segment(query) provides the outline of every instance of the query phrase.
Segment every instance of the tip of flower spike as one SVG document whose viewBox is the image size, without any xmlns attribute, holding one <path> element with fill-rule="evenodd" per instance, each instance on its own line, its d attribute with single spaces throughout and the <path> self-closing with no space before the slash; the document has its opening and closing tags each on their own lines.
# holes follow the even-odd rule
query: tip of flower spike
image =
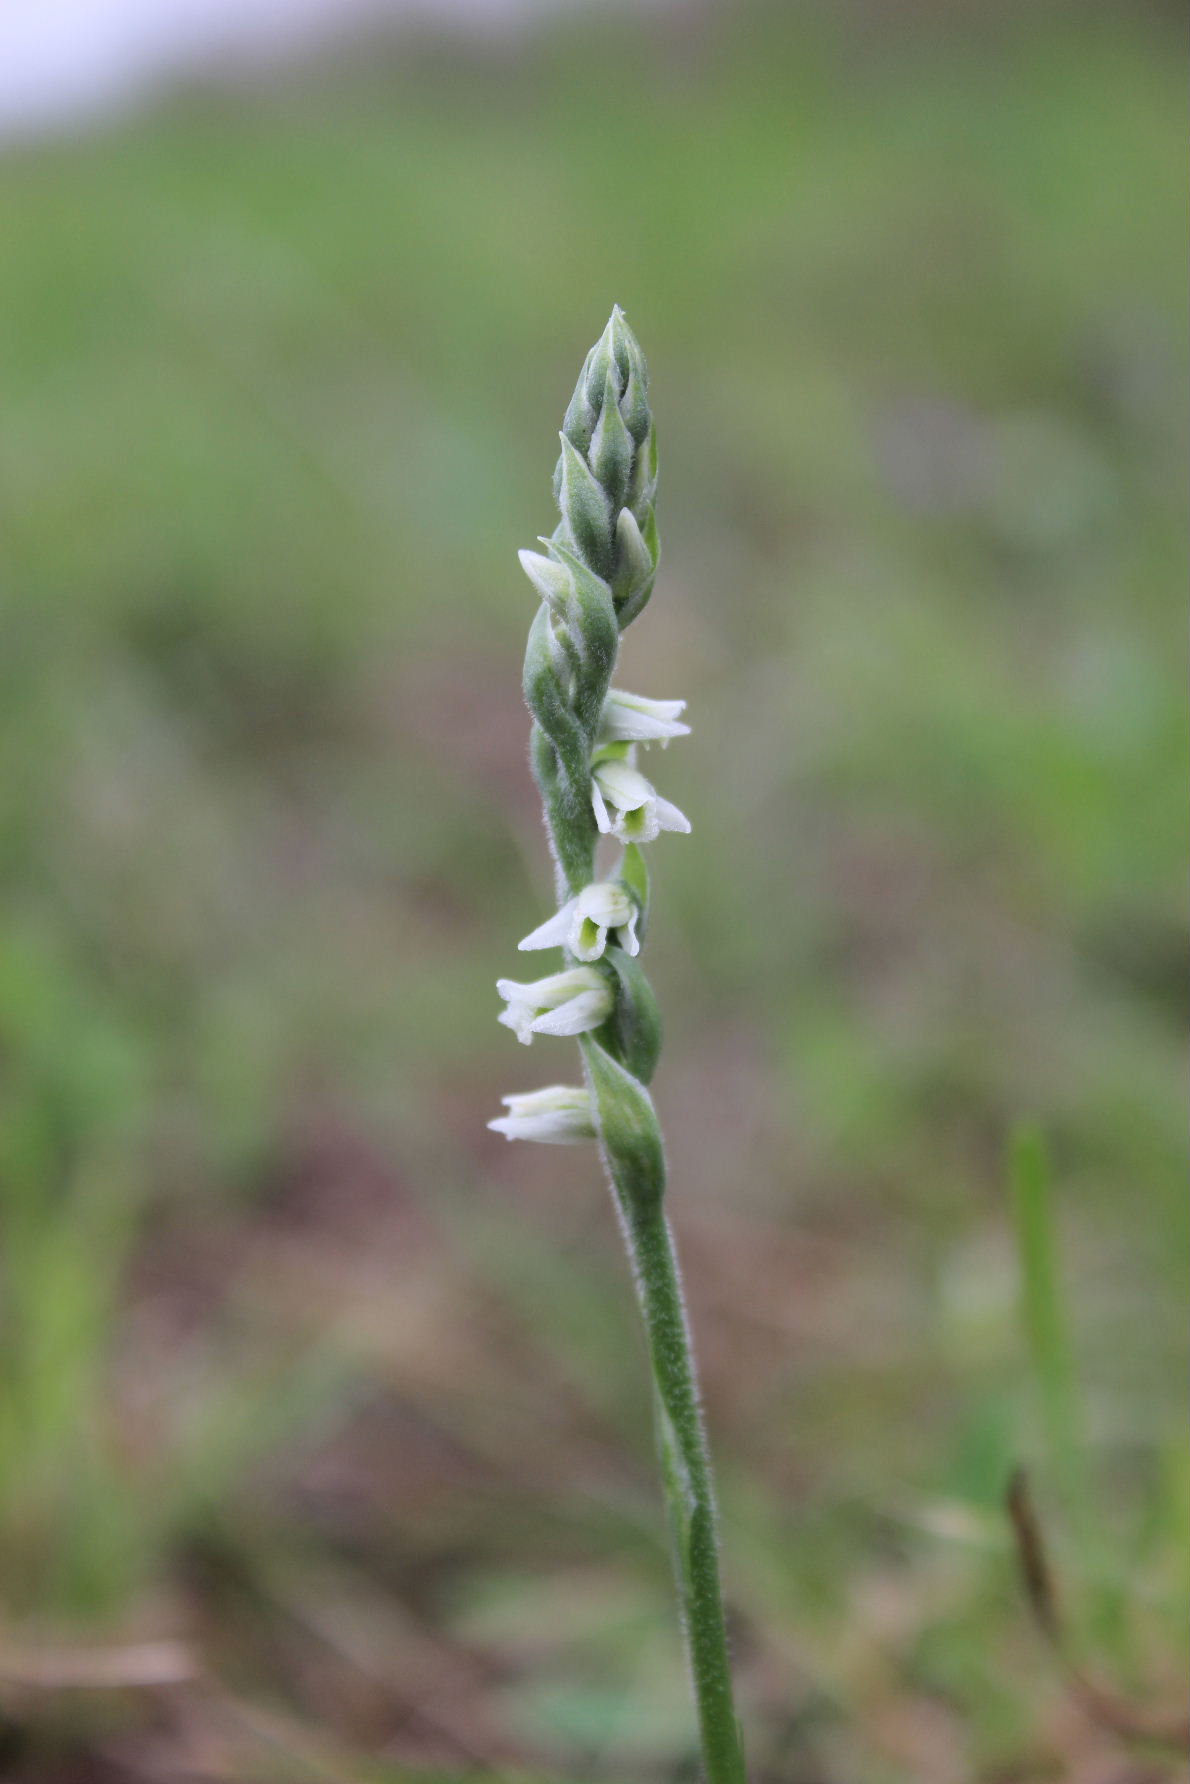
<svg viewBox="0 0 1190 1784">
<path fill-rule="evenodd" d="M 607 324 L 589 356 L 585 370 L 585 382 L 588 399 L 597 410 L 599 404 L 601 387 L 608 370 L 614 366 L 617 398 L 623 396 L 635 369 L 643 387 L 647 387 L 647 372 L 643 354 L 622 307 L 617 302 L 612 308 Z"/>
</svg>

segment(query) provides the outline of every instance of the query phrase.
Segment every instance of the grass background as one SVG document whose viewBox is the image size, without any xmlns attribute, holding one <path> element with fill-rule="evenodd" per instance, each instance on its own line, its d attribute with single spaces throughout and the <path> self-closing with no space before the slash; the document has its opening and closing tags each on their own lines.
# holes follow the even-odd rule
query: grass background
<svg viewBox="0 0 1190 1784">
<path fill-rule="evenodd" d="M 100 135 L 9 151 L 0 166 L 0 505 L 6 581 L 0 679 L 0 1153 L 6 1237 L 0 1305 L 0 1769 L 25 1784 L 454 1777 L 693 1779 L 635 1318 L 596 1163 L 486 1134 L 499 1094 L 565 1073 L 549 1043 L 524 1057 L 495 1023 L 494 980 L 549 903 L 517 681 L 531 602 L 514 550 L 549 528 L 554 431 L 584 351 L 620 300 L 650 354 L 661 443 L 663 576 L 625 651 L 625 685 L 690 701 L 695 733 L 656 765 L 695 832 L 658 842 L 651 966 L 669 1025 L 658 1091 L 722 1490 L 728 1582 L 757 1784 L 1154 1784 L 1181 1774 L 1088 1715 L 1046 1655 L 1019 1591 L 1001 1498 L 1012 1466 L 1029 1464 L 1081 1657 L 1143 1720 L 1177 1700 L 1188 1602 L 1183 1390 L 1184 710 L 1181 690 L 1184 426 L 1181 25 L 1161 7 L 730 7 L 642 19 L 609 10 L 491 42 L 424 35 L 249 90 L 187 93 Z M 1020 1317 L 1008 1150 L 1022 1118 L 1045 1130 L 1076 1391 L 1060 1368 L 1064 1447 Z"/>
</svg>

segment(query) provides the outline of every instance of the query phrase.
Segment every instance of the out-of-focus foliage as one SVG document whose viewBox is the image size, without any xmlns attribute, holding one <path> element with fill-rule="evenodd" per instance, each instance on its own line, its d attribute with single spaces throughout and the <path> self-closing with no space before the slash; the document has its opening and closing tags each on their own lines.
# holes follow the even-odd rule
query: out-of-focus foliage
<svg viewBox="0 0 1190 1784">
<path fill-rule="evenodd" d="M 1072 1705 L 1021 1604 L 999 1499 L 1012 1462 L 1029 1461 L 1086 1658 L 1144 1716 L 1176 1692 L 1187 1599 L 1180 1426 L 1183 914 L 1181 74 L 1171 19 L 1146 7 L 816 11 L 740 7 L 633 23 L 610 13 L 503 43 L 422 42 L 257 92 L 193 97 L 106 134 L 10 154 L 0 167 L 0 495 L 5 593 L 0 682 L 0 1139 L 5 1237 L 0 1415 L 0 1700 L 42 1780 L 48 1743 L 126 1776 L 267 1775 L 281 1717 L 314 1745 L 280 1775 L 356 1776 L 350 1757 L 668 1779 L 689 1740 L 630 1297 L 597 1168 L 488 1136 L 498 1093 L 551 1078 L 548 1043 L 526 1061 L 495 1023 L 494 980 L 548 904 L 517 686 L 528 599 L 514 549 L 552 524 L 548 474 L 574 359 L 620 300 L 650 354 L 662 449 L 662 577 L 628 650 L 627 686 L 690 697 L 694 736 L 665 759 L 665 786 L 696 829 L 656 847 L 657 975 L 670 1027 L 658 1090 L 723 1490 L 728 1573 L 758 1779 L 875 1784 L 1098 1778 L 1114 1740 Z M 1048 1132 L 1094 1513 L 1075 1518 L 1048 1474 L 1018 1318 L 1005 1150 L 1022 1116 Z M 168 1699 L 45 1692 L 28 1680 L 74 1642 L 183 1640 L 214 1682 Z"/>
</svg>

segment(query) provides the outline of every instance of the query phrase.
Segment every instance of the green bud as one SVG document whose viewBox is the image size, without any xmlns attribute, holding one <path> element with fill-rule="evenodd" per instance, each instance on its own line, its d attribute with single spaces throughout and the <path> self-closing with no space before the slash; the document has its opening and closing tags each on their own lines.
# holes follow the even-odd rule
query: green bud
<svg viewBox="0 0 1190 1784">
<path fill-rule="evenodd" d="M 590 797 L 589 746 L 587 736 L 572 710 L 561 682 L 554 630 L 549 608 L 542 604 L 530 629 L 525 658 L 523 684 L 526 702 L 533 717 L 555 747 L 564 776 L 578 796 Z"/>
<path fill-rule="evenodd" d="M 642 356 L 638 365 L 632 364 L 627 385 L 620 402 L 620 409 L 632 438 L 638 447 L 642 445 L 648 435 L 652 422 L 651 412 L 647 395 L 647 374 Z"/>
<path fill-rule="evenodd" d="M 591 442 L 588 457 L 591 469 L 607 496 L 613 513 L 618 512 L 624 502 L 634 465 L 635 451 L 634 442 L 621 414 L 613 379 L 609 367 L 598 421 Z"/>
<path fill-rule="evenodd" d="M 580 1040 L 605 1161 L 617 1197 L 629 1217 L 659 1209 L 665 1190 L 665 1164 L 661 1133 L 648 1091 L 590 1035 L 583 1035 Z"/>
<path fill-rule="evenodd" d="M 655 499 L 657 483 L 658 462 L 656 428 L 650 430 L 649 435 L 636 455 L 629 492 L 629 502 L 643 526 L 643 512 Z"/>
<path fill-rule="evenodd" d="M 573 691 L 573 704 L 586 733 L 593 739 L 601 721 L 602 711 L 618 651 L 619 626 L 609 586 L 558 539 L 547 542 L 550 553 L 568 577 L 567 621 L 568 633 L 575 652 L 576 679 Z"/>
<path fill-rule="evenodd" d="M 652 591 L 656 571 L 657 553 L 651 550 L 631 509 L 621 507 L 616 524 L 616 567 L 612 580 L 612 591 L 620 627 L 624 627 L 642 611 Z M 654 521 L 652 527 L 654 543 L 656 547 L 656 530 Z M 647 516 L 652 519 L 651 507 Z"/>
<path fill-rule="evenodd" d="M 586 388 L 587 368 L 586 364 L 569 404 L 564 418 L 562 430 L 579 452 L 586 454 L 598 416 L 597 408 L 589 399 Z"/>
<path fill-rule="evenodd" d="M 610 320 L 602 334 L 587 356 L 584 366 L 582 381 L 588 402 L 596 416 L 601 406 L 607 382 L 610 376 L 618 401 L 619 376 L 612 347 Z"/>
<path fill-rule="evenodd" d="M 618 376 L 618 394 L 624 394 L 635 369 L 639 379 L 647 385 L 647 372 L 643 354 L 620 306 L 615 304 L 604 333 Z"/>
<path fill-rule="evenodd" d="M 585 461 L 563 433 L 558 504 L 570 540 L 580 557 L 600 576 L 611 570 L 611 511 L 606 495 Z"/>
</svg>

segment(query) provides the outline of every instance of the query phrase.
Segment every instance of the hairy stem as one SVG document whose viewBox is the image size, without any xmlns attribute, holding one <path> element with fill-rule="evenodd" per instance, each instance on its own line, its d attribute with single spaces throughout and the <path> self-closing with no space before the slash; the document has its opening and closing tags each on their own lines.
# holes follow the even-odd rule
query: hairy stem
<svg viewBox="0 0 1190 1784">
<path fill-rule="evenodd" d="M 710 1462 L 699 1401 L 695 1364 L 672 1233 L 660 1205 L 649 1209 L 620 1207 L 646 1334 L 655 1389 L 658 1445 L 672 1534 L 674 1567 L 708 1784 L 745 1784 L 744 1760 L 734 1702 L 718 1558 L 715 1503 Z"/>
<path fill-rule="evenodd" d="M 625 1192 L 613 1157 L 606 1161 L 624 1235 L 646 1338 L 654 1387 L 658 1454 L 671 1531 L 674 1572 L 707 1784 L 746 1784 L 744 1757 L 735 1708 L 719 1564 L 713 1479 L 698 1391 L 696 1366 L 673 1235 L 660 1201 Z M 542 778 L 546 822 L 568 891 L 587 883 L 594 876 L 594 833 L 586 857 L 563 862 L 556 843 L 568 831 L 563 811 L 567 797 L 558 777 Z"/>
</svg>

